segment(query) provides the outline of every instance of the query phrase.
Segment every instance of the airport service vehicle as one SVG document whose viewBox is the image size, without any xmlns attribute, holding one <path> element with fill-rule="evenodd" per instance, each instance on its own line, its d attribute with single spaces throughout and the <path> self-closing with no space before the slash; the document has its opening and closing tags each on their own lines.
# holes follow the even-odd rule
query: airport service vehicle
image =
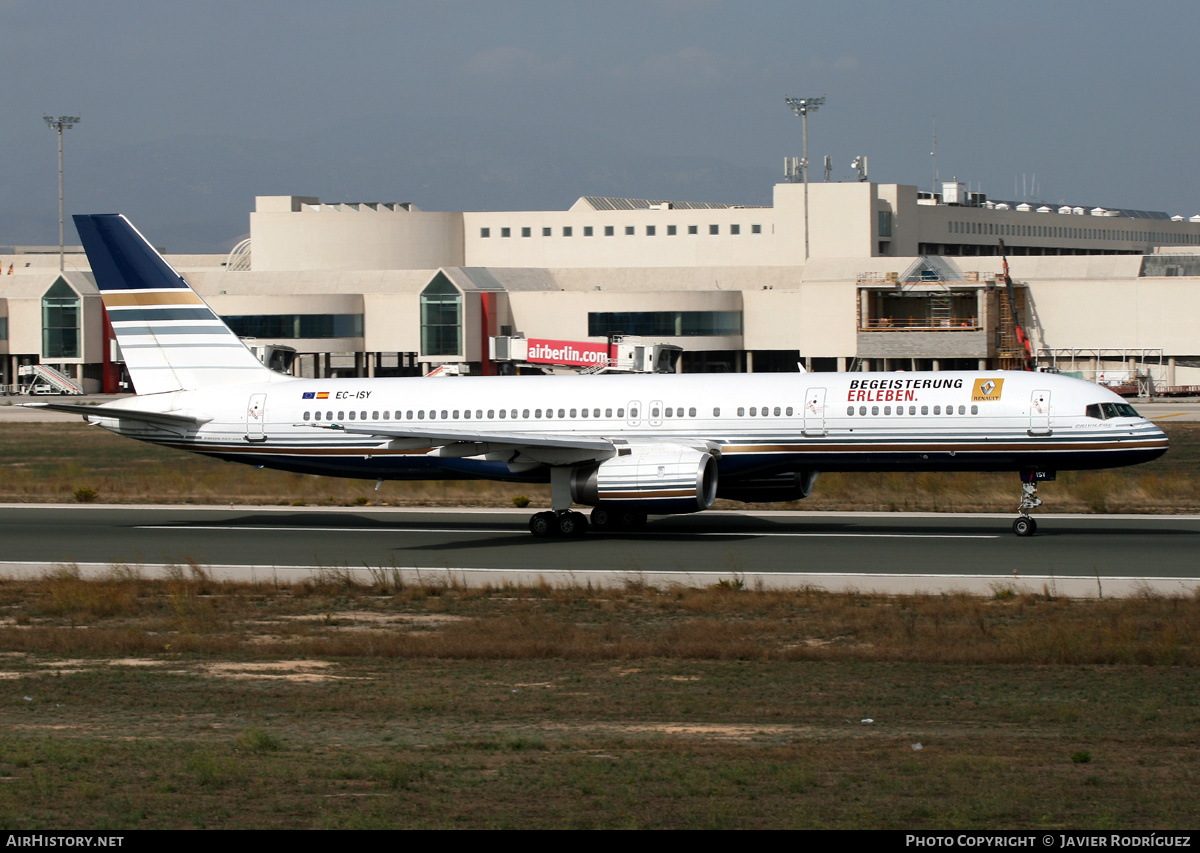
<svg viewBox="0 0 1200 853">
<path fill-rule="evenodd" d="M 54 403 L 31 404 L 81 414 L 85 420 L 125 436 L 237 462 L 304 473 L 382 480 L 469 478 L 551 483 L 552 510 L 533 514 L 529 526 L 535 536 L 582 536 L 585 531 L 639 527 L 649 515 L 708 510 L 718 496 L 749 502 L 790 501 L 808 496 L 821 471 L 1012 471 L 1020 474 L 1021 497 L 1013 532 L 1026 537 L 1036 531 L 1037 484 L 1061 470 L 1117 467 L 1152 460 L 1167 451 L 1168 438 L 1122 399 L 1099 385 L 1053 374 L 999 371 L 504 377 L 300 379 L 267 369 L 122 215 L 85 215 L 74 218 L 138 396 L 94 407 Z M 593 506 L 590 519 L 570 508 L 575 503 Z"/>
</svg>

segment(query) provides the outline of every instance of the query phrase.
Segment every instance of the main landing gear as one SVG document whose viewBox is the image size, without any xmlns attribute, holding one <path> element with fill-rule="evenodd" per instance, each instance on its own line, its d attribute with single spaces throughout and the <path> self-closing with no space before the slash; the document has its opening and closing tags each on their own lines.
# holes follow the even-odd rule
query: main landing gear
<svg viewBox="0 0 1200 853">
<path fill-rule="evenodd" d="M 591 512 L 591 525 L 583 514 L 570 509 L 572 498 L 570 483 L 571 469 L 567 466 L 550 467 L 552 510 L 540 512 L 531 517 L 529 524 L 531 533 L 538 538 L 562 537 L 567 538 L 579 538 L 585 535 L 589 526 L 597 530 L 607 531 L 637 529 L 645 525 L 648 516 L 638 513 L 612 510 L 598 506 Z"/>
<path fill-rule="evenodd" d="M 540 538 L 558 537 L 569 538 L 580 538 L 584 536 L 588 527 L 588 520 L 583 514 L 575 511 L 568 510 L 564 511 L 548 511 L 540 512 L 531 517 L 529 524 L 530 530 L 535 537 Z"/>
<path fill-rule="evenodd" d="M 1042 505 L 1043 501 L 1037 496 L 1037 485 L 1038 479 L 1050 479 L 1044 473 L 1024 470 L 1021 474 L 1021 483 L 1022 495 L 1018 510 L 1021 515 L 1013 522 L 1012 529 L 1015 534 L 1022 537 L 1035 535 L 1037 528 L 1037 522 L 1030 514 L 1031 510 Z"/>
<path fill-rule="evenodd" d="M 595 507 L 591 513 L 591 523 L 582 513 L 572 510 L 540 512 L 531 517 L 529 524 L 530 530 L 536 538 L 582 538 L 590 528 L 596 531 L 610 532 L 639 529 L 645 526 L 648 517 L 644 514 L 626 511 L 615 511 L 602 507 Z"/>
</svg>

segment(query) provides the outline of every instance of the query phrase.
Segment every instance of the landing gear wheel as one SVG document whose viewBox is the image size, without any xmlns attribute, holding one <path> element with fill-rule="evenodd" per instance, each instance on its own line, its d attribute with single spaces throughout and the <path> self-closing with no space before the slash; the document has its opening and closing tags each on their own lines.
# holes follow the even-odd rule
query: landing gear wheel
<svg viewBox="0 0 1200 853">
<path fill-rule="evenodd" d="M 1013 531 L 1016 535 L 1024 537 L 1035 535 L 1037 527 L 1036 521 L 1032 517 L 1022 516 L 1014 521 L 1012 527 Z"/>
<path fill-rule="evenodd" d="M 596 507 L 591 511 L 590 518 L 590 523 L 592 528 L 597 531 L 606 531 L 616 529 L 615 519 L 610 511 L 602 507 Z"/>
<path fill-rule="evenodd" d="M 580 538 L 585 535 L 588 524 L 587 518 L 581 513 L 573 511 L 568 511 L 558 515 L 556 520 L 559 534 L 568 538 Z"/>
<path fill-rule="evenodd" d="M 647 522 L 647 515 L 634 512 L 629 512 L 625 511 L 618 514 L 618 522 L 620 529 L 629 530 L 637 530 L 643 528 Z"/>
<path fill-rule="evenodd" d="M 559 527 L 558 522 L 553 512 L 539 512 L 531 517 L 529 523 L 529 528 L 532 534 L 537 538 L 548 538 L 557 535 L 559 531 Z"/>
</svg>

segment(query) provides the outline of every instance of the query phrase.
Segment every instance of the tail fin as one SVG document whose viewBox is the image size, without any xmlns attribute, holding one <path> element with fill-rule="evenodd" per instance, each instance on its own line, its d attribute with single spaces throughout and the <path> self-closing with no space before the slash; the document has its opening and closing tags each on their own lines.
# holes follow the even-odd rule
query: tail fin
<svg viewBox="0 0 1200 853">
<path fill-rule="evenodd" d="M 74 215 L 74 220 L 137 394 L 150 394 L 267 381 L 277 377 L 257 359 L 122 214 Z"/>
</svg>

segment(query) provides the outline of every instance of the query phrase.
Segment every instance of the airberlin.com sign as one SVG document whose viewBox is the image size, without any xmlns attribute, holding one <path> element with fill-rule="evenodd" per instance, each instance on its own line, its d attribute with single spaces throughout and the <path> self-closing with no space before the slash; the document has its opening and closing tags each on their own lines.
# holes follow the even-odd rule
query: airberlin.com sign
<svg viewBox="0 0 1200 853">
<path fill-rule="evenodd" d="M 592 343 L 530 338 L 528 342 L 527 363 L 536 363 L 575 366 L 590 366 L 606 364 L 609 358 L 607 342 Z"/>
</svg>

